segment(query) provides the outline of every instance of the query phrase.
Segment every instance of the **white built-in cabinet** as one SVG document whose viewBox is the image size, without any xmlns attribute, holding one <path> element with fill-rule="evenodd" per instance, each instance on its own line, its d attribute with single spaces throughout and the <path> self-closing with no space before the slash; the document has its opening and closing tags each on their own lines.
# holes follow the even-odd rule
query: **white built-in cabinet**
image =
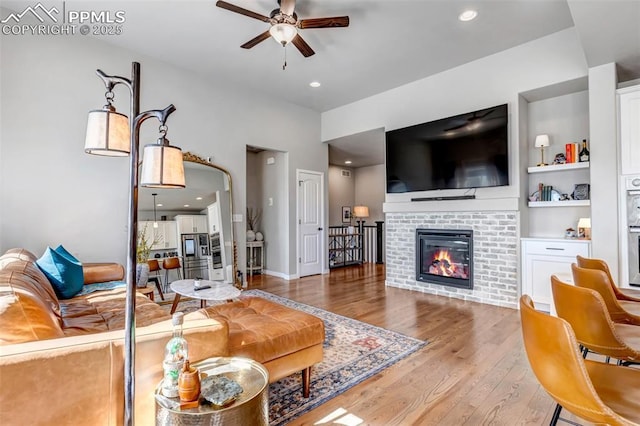
<svg viewBox="0 0 640 426">
<path fill-rule="evenodd" d="M 145 232 L 148 241 L 155 243 L 151 246 L 151 250 L 176 249 L 178 246 L 177 230 L 175 221 L 157 221 L 157 227 L 154 227 L 154 221 L 138 221 L 138 233 Z"/>
<path fill-rule="evenodd" d="M 522 285 L 522 294 L 528 294 L 532 298 L 537 309 L 549 312 L 554 312 L 550 275 L 571 276 L 571 264 L 576 262 L 576 256 L 590 257 L 591 249 L 591 240 L 573 239 L 521 238 Z"/>
<path fill-rule="evenodd" d="M 630 87 L 618 90 L 619 126 L 620 166 L 622 175 L 640 174 L 640 85 Z"/>
<path fill-rule="evenodd" d="M 208 233 L 207 216 L 205 215 L 176 215 L 174 218 L 177 223 L 178 234 L 199 233 Z"/>
</svg>

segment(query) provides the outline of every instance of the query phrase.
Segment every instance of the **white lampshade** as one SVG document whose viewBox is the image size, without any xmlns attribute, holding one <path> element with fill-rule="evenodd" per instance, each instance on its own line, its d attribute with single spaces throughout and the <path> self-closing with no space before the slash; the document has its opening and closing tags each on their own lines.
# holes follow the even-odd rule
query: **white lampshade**
<svg viewBox="0 0 640 426">
<path fill-rule="evenodd" d="M 272 37 L 280 44 L 285 45 L 289 43 L 294 39 L 297 34 L 296 26 L 290 24 L 284 23 L 280 23 L 278 24 L 272 25 L 269 31 Z"/>
<path fill-rule="evenodd" d="M 578 222 L 578 228 L 591 228 L 591 225 L 590 218 L 580 218 Z"/>
<path fill-rule="evenodd" d="M 364 218 L 369 217 L 369 210 L 367 206 L 354 206 L 353 211 L 353 216 L 355 217 Z"/>
<path fill-rule="evenodd" d="M 185 183 L 183 156 L 181 149 L 167 144 L 149 144 L 144 147 L 140 185 L 144 187 L 175 188 L 185 188 Z"/>
<path fill-rule="evenodd" d="M 106 107 L 105 109 L 90 111 L 88 117 L 85 145 L 85 152 L 91 154 L 110 156 L 125 156 L 129 154 L 130 150 L 130 133 L 128 117 L 115 111 L 115 109 Z"/>
<path fill-rule="evenodd" d="M 540 134 L 542 135 L 537 135 L 535 139 L 535 145 L 533 145 L 537 148 L 544 147 L 548 147 L 550 143 L 549 136 L 546 134 Z"/>
</svg>

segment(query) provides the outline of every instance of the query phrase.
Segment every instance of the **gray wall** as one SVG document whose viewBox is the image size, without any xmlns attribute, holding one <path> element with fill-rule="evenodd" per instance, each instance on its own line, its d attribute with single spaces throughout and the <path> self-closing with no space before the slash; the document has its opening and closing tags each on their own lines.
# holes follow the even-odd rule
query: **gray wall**
<svg viewBox="0 0 640 426">
<path fill-rule="evenodd" d="M 342 222 L 342 206 L 349 206 L 353 207 L 355 203 L 355 173 L 354 169 L 339 166 L 329 165 L 328 175 L 329 209 L 329 226 L 335 226 L 348 225 Z M 341 175 L 342 170 L 347 170 L 351 172 L 350 178 Z"/>
<path fill-rule="evenodd" d="M 327 171 L 327 146 L 320 143 L 320 116 L 317 112 L 237 87 L 227 82 L 220 83 L 151 58 L 87 37 L 53 37 L 3 37 L 0 58 L 3 65 L 0 80 L 1 97 L 0 196 L 0 251 L 15 247 L 24 247 L 40 255 L 48 245 L 64 244 L 83 261 L 124 261 L 126 256 L 126 229 L 128 174 L 128 159 L 91 156 L 83 152 L 87 112 L 104 104 L 104 85 L 95 74 L 97 67 L 109 74 L 129 76 L 132 61 L 140 61 L 142 73 L 141 110 L 163 108 L 173 102 L 178 109 L 170 118 L 168 136 L 173 144 L 213 161 L 232 172 L 235 212 L 245 216 L 246 184 L 246 145 L 258 145 L 288 153 L 287 190 L 290 201 L 295 199 L 295 168 Z M 295 201 L 286 208 L 287 229 L 279 242 L 288 250 L 285 270 L 295 274 L 296 223 L 288 218 L 295 218 Z M 157 124 L 150 121 L 142 126 L 141 145 L 157 140 Z M 116 108 L 127 113 L 129 97 L 125 88 L 116 88 Z M 245 265 L 245 238 L 238 238 L 239 266 Z M 244 233 L 245 225 L 244 221 L 235 226 L 236 235 Z"/>
<path fill-rule="evenodd" d="M 386 181 L 385 179 L 386 175 L 385 164 L 363 167 L 355 169 L 355 204 L 369 207 L 369 216 L 366 220 L 366 224 L 370 225 L 374 225 L 376 221 L 384 221 L 383 205 L 385 198 Z"/>
</svg>

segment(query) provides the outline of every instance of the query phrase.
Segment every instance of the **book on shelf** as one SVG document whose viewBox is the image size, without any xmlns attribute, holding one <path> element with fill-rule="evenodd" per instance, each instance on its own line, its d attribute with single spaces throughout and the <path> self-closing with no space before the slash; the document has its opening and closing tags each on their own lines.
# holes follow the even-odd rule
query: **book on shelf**
<svg viewBox="0 0 640 426">
<path fill-rule="evenodd" d="M 566 162 L 567 164 L 571 163 L 575 163 L 579 162 L 580 144 L 578 143 L 569 143 L 565 144 L 565 154 Z"/>
<path fill-rule="evenodd" d="M 536 201 L 552 201 L 552 198 L 553 186 L 540 183 L 538 186 L 538 200 Z"/>
</svg>

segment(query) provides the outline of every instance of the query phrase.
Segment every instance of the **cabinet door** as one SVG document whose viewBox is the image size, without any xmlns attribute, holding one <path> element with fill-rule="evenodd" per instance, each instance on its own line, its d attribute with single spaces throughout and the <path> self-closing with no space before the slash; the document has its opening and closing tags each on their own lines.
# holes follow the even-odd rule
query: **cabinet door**
<svg viewBox="0 0 640 426">
<path fill-rule="evenodd" d="M 194 225 L 192 216 L 184 215 L 180 216 L 176 216 L 177 225 L 179 233 L 180 234 L 182 234 L 193 233 Z"/>
<path fill-rule="evenodd" d="M 167 221 L 163 223 L 164 241 L 164 248 L 173 249 L 177 248 L 177 225 L 175 221 Z"/>
<path fill-rule="evenodd" d="M 571 263 L 575 261 L 575 258 L 562 256 L 552 256 L 546 255 L 532 254 L 527 256 L 526 261 L 526 273 L 525 280 L 529 285 L 529 290 L 523 288 L 523 293 L 529 294 L 533 300 L 537 309 L 551 312 L 553 303 L 550 276 L 556 274 L 563 273 L 567 273 L 571 274 Z"/>
<path fill-rule="evenodd" d="M 196 215 L 198 216 L 194 216 L 194 222 L 195 232 L 202 233 L 207 233 L 208 231 L 207 220 L 207 216 L 203 215 Z"/>
<path fill-rule="evenodd" d="M 624 92 L 619 95 L 620 156 L 621 162 L 621 170 L 622 174 L 640 174 L 640 120 L 637 118 L 640 117 L 640 85 L 634 91 Z"/>
</svg>

